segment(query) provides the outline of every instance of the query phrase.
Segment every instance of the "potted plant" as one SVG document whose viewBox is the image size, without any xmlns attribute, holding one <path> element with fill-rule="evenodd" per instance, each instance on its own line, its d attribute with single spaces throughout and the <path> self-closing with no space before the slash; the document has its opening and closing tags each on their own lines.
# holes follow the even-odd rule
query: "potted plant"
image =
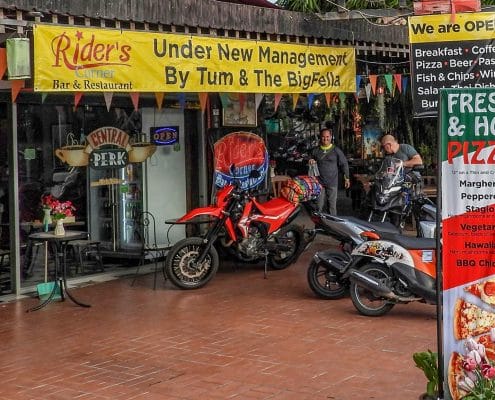
<svg viewBox="0 0 495 400">
<path fill-rule="evenodd" d="M 413 359 L 417 367 L 423 371 L 428 381 L 426 388 L 426 392 L 420 396 L 420 400 L 436 400 L 438 396 L 438 386 L 439 382 L 438 369 L 438 354 L 428 350 L 429 351 L 417 352 L 413 354 Z"/>
</svg>

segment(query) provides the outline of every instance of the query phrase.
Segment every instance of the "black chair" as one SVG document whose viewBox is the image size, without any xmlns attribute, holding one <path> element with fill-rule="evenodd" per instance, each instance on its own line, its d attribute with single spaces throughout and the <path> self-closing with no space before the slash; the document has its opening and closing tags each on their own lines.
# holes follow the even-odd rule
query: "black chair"
<svg viewBox="0 0 495 400">
<path fill-rule="evenodd" d="M 137 226 L 134 233 L 135 237 L 141 244 L 140 253 L 140 260 L 133 279 L 131 286 L 133 286 L 139 274 L 141 267 L 145 264 L 146 260 L 150 260 L 154 265 L 154 276 L 153 289 L 156 289 L 157 274 L 159 266 L 159 261 L 165 259 L 166 252 L 171 248 L 171 246 L 165 245 L 157 245 L 156 221 L 154 215 L 148 211 L 144 211 L 137 217 Z M 162 268 L 162 272 L 165 280 L 167 279 L 163 265 Z"/>
<path fill-rule="evenodd" d="M 68 244 L 68 250 L 72 252 L 75 260 L 75 274 L 84 273 L 89 268 L 93 272 L 103 272 L 104 268 L 100 245 L 100 241 L 91 240 L 88 235 L 88 240 L 80 240 L 70 241 Z"/>
</svg>

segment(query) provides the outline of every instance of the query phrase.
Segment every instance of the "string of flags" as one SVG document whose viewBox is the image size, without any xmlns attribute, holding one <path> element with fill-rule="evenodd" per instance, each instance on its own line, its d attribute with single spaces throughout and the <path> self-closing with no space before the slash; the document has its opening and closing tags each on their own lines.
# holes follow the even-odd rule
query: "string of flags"
<svg viewBox="0 0 495 400">
<path fill-rule="evenodd" d="M 356 92 L 354 95 L 357 102 L 364 96 L 369 103 L 371 95 L 383 94 L 386 88 L 391 95 L 395 96 L 396 90 L 400 93 L 406 94 L 409 83 L 409 76 L 402 74 L 386 74 L 380 75 L 371 74 L 367 75 L 356 75 Z M 10 85 L 12 98 L 12 103 L 15 103 L 17 97 L 21 90 L 26 91 L 32 91 L 32 89 L 25 89 L 25 79 L 15 80 L 3 81 L 5 88 Z M 248 94 L 240 93 L 219 93 L 223 107 L 227 104 L 229 95 L 234 98 L 239 102 L 241 113 L 245 104 Z M 345 101 L 347 93 L 323 93 L 328 106 L 335 102 L 341 102 Z M 206 111 L 208 104 L 208 93 L 202 92 L 197 93 L 200 106 L 202 112 Z M 0 80 L 6 72 L 6 55 L 4 49 L 0 48 Z M 136 92 L 129 92 L 134 109 L 137 111 L 139 106 L 140 93 Z M 187 104 L 185 93 L 171 94 L 176 97 L 179 104 L 180 108 L 185 109 Z M 109 111 L 111 107 L 114 92 L 104 92 L 103 94 L 107 110 Z M 155 96 L 157 108 L 161 110 L 166 93 L 162 92 L 156 92 Z M 83 96 L 84 92 L 76 92 L 74 95 L 74 108 L 77 108 Z M 275 110 L 277 110 L 281 100 L 283 93 L 276 93 L 274 96 L 274 102 Z M 307 97 L 308 108 L 311 109 L 317 94 L 309 93 Z M 260 106 L 264 94 L 254 93 L 256 109 Z M 299 93 L 292 93 L 293 108 L 295 109 L 298 103 L 300 95 Z M 42 102 L 44 102 L 48 94 L 41 92 Z"/>
</svg>

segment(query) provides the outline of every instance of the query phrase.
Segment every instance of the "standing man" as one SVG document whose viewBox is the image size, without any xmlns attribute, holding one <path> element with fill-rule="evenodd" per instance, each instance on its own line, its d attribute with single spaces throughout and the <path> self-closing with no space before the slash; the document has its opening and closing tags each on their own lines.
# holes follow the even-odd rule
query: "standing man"
<svg viewBox="0 0 495 400">
<path fill-rule="evenodd" d="M 320 130 L 320 145 L 311 151 L 311 158 L 308 163 L 311 165 L 316 163 L 320 174 L 318 178 L 324 189 L 321 194 L 318 203 L 320 211 L 325 211 L 332 215 L 337 215 L 336 205 L 337 203 L 338 185 L 339 171 L 343 171 L 346 189 L 350 188 L 349 172 L 349 168 L 347 160 L 341 149 L 332 144 L 333 135 L 332 129 L 327 127 Z"/>
<path fill-rule="evenodd" d="M 386 156 L 392 156 L 403 161 L 404 168 L 412 168 L 417 165 L 422 165 L 423 163 L 422 159 L 420 155 L 412 145 L 406 144 L 399 144 L 394 136 L 390 134 L 387 134 L 382 137 L 381 142 L 382 147 Z"/>
</svg>

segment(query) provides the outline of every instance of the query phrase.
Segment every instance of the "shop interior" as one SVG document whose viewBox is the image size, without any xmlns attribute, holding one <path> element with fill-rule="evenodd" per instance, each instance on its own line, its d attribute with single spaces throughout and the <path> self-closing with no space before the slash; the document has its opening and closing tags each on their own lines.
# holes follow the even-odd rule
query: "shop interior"
<svg viewBox="0 0 495 400">
<path fill-rule="evenodd" d="M 241 130 L 259 133 L 266 142 L 273 171 L 276 175 L 293 176 L 307 174 L 308 150 L 317 145 L 319 129 L 329 122 L 334 126 L 336 144 L 343 149 L 348 158 L 353 176 L 358 179 L 358 190 L 366 192 L 369 180 L 380 161 L 379 137 L 386 132 L 394 132 L 401 141 L 413 144 L 420 152 L 426 164 L 425 175 L 434 176 L 435 168 L 432 151 L 436 138 L 434 120 L 412 120 L 406 97 L 383 92 L 368 100 L 364 97 L 335 95 L 328 100 L 324 95 L 301 95 L 294 106 L 294 96 L 283 95 L 275 108 L 275 95 L 265 95 L 254 117 L 245 116 L 241 119 L 233 110 L 233 106 L 223 107 L 220 96 L 210 95 L 210 108 L 205 116 L 208 129 L 207 140 L 210 146 L 218 138 L 227 133 Z M 89 178 L 87 168 L 70 167 L 59 159 L 53 151 L 57 148 L 85 143 L 85 135 L 102 126 L 116 126 L 138 140 L 143 130 L 142 112 L 135 110 L 128 95 L 115 96 L 109 111 L 102 99 L 92 99 L 89 95 L 76 109 L 72 105 L 73 99 L 65 96 L 49 96 L 40 104 L 39 95 L 24 94 L 18 102 L 18 174 L 22 269 L 22 287 L 38 282 L 40 270 L 33 266 L 34 251 L 28 249 L 28 237 L 31 232 L 40 229 L 43 215 L 40 203 L 42 195 L 51 194 L 63 201 L 71 200 L 76 210 L 76 221 L 87 229 L 90 208 L 95 199 L 88 198 Z M 0 254 L 1 268 L 0 287 L 2 293 L 9 293 L 10 287 L 9 234 L 9 208 L 8 125 L 7 105 L 0 106 L 0 206 L 1 230 Z M 101 211 L 107 215 L 111 212 L 108 196 L 108 188 L 102 187 L 97 190 L 100 195 Z M 99 228 L 103 239 L 112 235 L 112 227 L 103 214 Z M 126 212 L 135 214 L 142 210 L 142 205 L 134 205 Z M 93 273 L 97 271 L 91 268 L 72 272 L 82 274 Z M 137 168 L 125 173 L 137 176 L 143 172 Z M 212 112 L 215 107 L 223 108 L 222 113 Z M 213 171 L 210 159 L 208 170 Z M 171 102 L 170 107 L 181 108 Z M 200 108 L 197 103 L 189 108 Z M 133 187 L 132 196 L 138 191 Z"/>
</svg>

